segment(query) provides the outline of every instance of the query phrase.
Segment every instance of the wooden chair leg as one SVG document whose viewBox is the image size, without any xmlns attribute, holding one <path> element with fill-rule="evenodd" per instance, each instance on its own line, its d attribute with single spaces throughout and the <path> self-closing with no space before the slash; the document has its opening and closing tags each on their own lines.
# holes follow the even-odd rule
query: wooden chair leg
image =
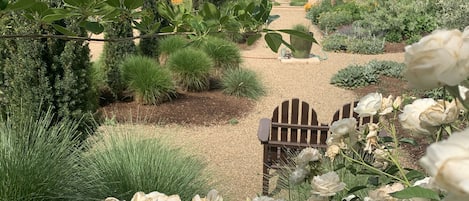
<svg viewBox="0 0 469 201">
<path fill-rule="evenodd" d="M 269 193 L 269 180 L 270 178 L 268 165 L 264 163 L 263 168 L 263 177 L 262 190 L 262 194 L 263 196 L 267 196 Z"/>
<path fill-rule="evenodd" d="M 263 163 L 263 176 L 262 191 L 262 195 L 267 196 L 269 192 L 269 182 L 270 178 L 269 169 L 269 164 L 267 163 L 268 159 L 268 151 L 269 147 L 266 143 L 264 146 Z"/>
</svg>

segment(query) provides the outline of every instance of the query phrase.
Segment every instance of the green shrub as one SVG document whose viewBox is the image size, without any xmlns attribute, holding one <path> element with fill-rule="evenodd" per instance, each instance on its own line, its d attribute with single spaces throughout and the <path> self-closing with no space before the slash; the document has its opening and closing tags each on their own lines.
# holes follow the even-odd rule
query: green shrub
<svg viewBox="0 0 469 201">
<path fill-rule="evenodd" d="M 202 46 L 202 48 L 213 60 L 216 68 L 220 69 L 222 71 L 231 68 L 238 68 L 241 62 L 242 62 L 241 55 L 240 51 L 237 45 L 230 41 L 225 40 L 217 37 L 208 37 L 208 39 Z"/>
<path fill-rule="evenodd" d="M 396 42 L 401 42 L 403 38 L 401 34 L 402 33 L 400 33 L 396 31 L 392 31 L 392 32 L 387 33 L 385 36 L 386 41 L 391 42 L 398 43 Z"/>
<path fill-rule="evenodd" d="M 167 36 L 161 39 L 159 42 L 158 51 L 159 49 L 160 54 L 165 54 L 169 55 L 180 49 L 181 49 L 188 45 L 188 40 L 179 35 L 176 35 L 172 36 Z"/>
<path fill-rule="evenodd" d="M 317 24 L 318 22 L 319 16 L 324 12 L 330 11 L 332 8 L 330 1 L 331 0 L 323 0 L 319 5 L 311 7 L 311 9 L 307 12 L 306 17 L 307 19 L 311 20 L 312 24 Z"/>
<path fill-rule="evenodd" d="M 253 99 L 257 99 L 265 94 L 265 90 L 264 87 L 257 76 L 255 72 L 250 70 L 240 68 L 238 69 L 229 69 L 226 73 L 222 78 L 222 84 L 223 92 L 227 94 L 236 96 L 241 97 L 247 97 Z"/>
<path fill-rule="evenodd" d="M 131 200 L 133 194 L 138 191 L 149 192 L 156 191 L 164 193 L 168 195 L 177 194 L 184 200 L 189 200 L 195 195 L 207 192 L 209 183 L 209 175 L 206 171 L 206 164 L 197 157 L 171 147 L 165 142 L 159 139 L 142 139 L 133 134 L 127 133 L 123 134 L 117 133 L 109 133 L 109 135 L 104 136 L 99 143 L 95 144 L 83 158 L 82 166 L 84 170 L 84 174 L 97 186 L 93 189 L 89 189 L 89 194 L 93 197 L 102 199 L 112 195 L 120 200 Z"/>
<path fill-rule="evenodd" d="M 8 105 L 10 113 L 25 112 L 20 108 L 33 108 L 44 111 L 51 109 L 57 120 L 68 118 L 77 120 L 85 118 L 92 122 L 91 114 L 97 110 L 97 97 L 93 90 L 91 79 L 91 65 L 89 59 L 89 45 L 83 41 L 67 41 L 49 38 L 41 40 L 23 38 L 3 40 L 5 47 L 2 51 L 2 71 L 1 90 L 3 94 L 3 104 Z M 5 25 L 9 26 L 8 33 L 13 34 L 38 34 L 61 35 L 51 27 L 44 26 L 40 23 L 28 19 L 21 14 L 11 13 L 3 16 Z M 86 36 L 86 32 L 78 26 L 74 19 L 56 22 L 82 36 Z M 80 129 L 86 133 L 89 128 L 85 121 L 81 121 Z M 52 7 L 57 4 L 50 2 Z M 85 140 L 86 135 L 80 137 Z"/>
<path fill-rule="evenodd" d="M 437 0 L 435 4 L 437 8 L 437 17 L 439 26 L 444 28 L 451 29 L 456 28 L 462 30 L 467 26 L 469 26 L 469 5 L 466 0 Z"/>
<path fill-rule="evenodd" d="M 171 99 L 175 93 L 175 86 L 172 80 L 171 74 L 169 70 L 161 67 L 156 63 L 156 61 L 148 57 L 138 56 L 130 56 L 123 61 L 121 69 L 124 82 L 129 89 L 133 91 L 136 101 L 145 104 L 157 104 Z"/>
<path fill-rule="evenodd" d="M 136 53 L 136 46 L 132 40 L 125 40 L 127 41 L 111 42 L 106 42 L 104 45 L 104 51 L 103 49 L 105 70 L 107 75 L 107 82 L 109 87 L 115 98 L 122 98 L 122 93 L 124 89 L 124 85 L 121 79 L 120 65 L 124 58 L 128 56 Z M 124 16 L 122 16 L 120 22 L 113 22 L 108 24 L 105 28 L 105 39 L 114 38 L 120 38 L 131 37 L 133 36 L 133 32 L 131 24 L 131 21 Z"/>
<path fill-rule="evenodd" d="M 338 11 L 333 11 L 325 12 L 320 15 L 318 19 L 318 24 L 321 30 L 323 30 L 328 33 L 335 31 L 337 27 L 344 25 L 350 24 L 353 22 L 353 18 L 351 17 L 352 13 L 348 11 L 344 11 L 340 10 Z"/>
<path fill-rule="evenodd" d="M 350 65 L 343 69 L 339 70 L 337 74 L 333 75 L 331 79 L 330 83 L 336 86 L 347 88 L 354 88 L 366 86 L 377 82 L 379 77 L 372 68 L 358 65 Z"/>
<path fill-rule="evenodd" d="M 168 57 L 167 65 L 174 75 L 178 85 L 180 87 L 184 90 L 195 91 L 203 91 L 209 89 L 209 76 L 213 66 L 213 62 L 211 58 L 204 52 L 197 49 L 191 48 L 185 48 L 177 51 L 172 54 Z"/>
<path fill-rule="evenodd" d="M 349 44 L 347 46 L 347 50 L 353 53 L 366 54 L 379 54 L 384 52 L 384 46 L 385 42 L 384 39 L 379 38 L 375 37 L 367 37 L 365 38 L 352 38 L 349 40 Z"/>
<path fill-rule="evenodd" d="M 307 3 L 307 0 L 291 0 L 289 4 L 291 6 L 302 6 Z"/>
<path fill-rule="evenodd" d="M 402 73 L 405 68 L 405 64 L 393 61 L 391 61 L 371 60 L 366 66 L 372 69 L 373 69 L 374 73 L 378 75 L 382 75 L 395 78 L 402 79 L 403 79 L 403 77 Z"/>
<path fill-rule="evenodd" d="M 80 170 L 77 164 L 80 152 L 78 147 L 80 142 L 76 137 L 79 123 L 66 120 L 56 123 L 50 111 L 41 115 L 17 115 L 6 118 L 0 125 L 0 200 L 20 200 L 24 201 L 43 200 L 86 200 L 86 194 L 80 194 L 79 189 L 86 189 L 91 188 L 77 175 Z M 40 116 L 37 120 L 33 116 Z"/>
<path fill-rule="evenodd" d="M 414 35 L 420 35 L 432 32 L 437 26 L 437 20 L 435 16 L 434 5 L 431 1 L 423 0 L 402 0 L 400 1 L 379 1 L 377 6 L 372 9 L 371 11 L 362 13 L 363 20 L 362 27 L 370 31 L 374 35 L 381 37 L 383 37 L 388 33 L 395 35 L 390 39 L 397 39 L 395 37 L 400 35 L 404 39 L 408 38 Z"/>
<path fill-rule="evenodd" d="M 347 50 L 348 40 L 348 36 L 342 34 L 337 33 L 329 35 L 323 39 L 322 44 L 322 48 L 327 51 L 345 51 Z"/>
<path fill-rule="evenodd" d="M 405 41 L 407 45 L 410 45 L 419 41 L 422 37 L 421 35 L 413 35 L 406 39 L 406 41 Z"/>
</svg>

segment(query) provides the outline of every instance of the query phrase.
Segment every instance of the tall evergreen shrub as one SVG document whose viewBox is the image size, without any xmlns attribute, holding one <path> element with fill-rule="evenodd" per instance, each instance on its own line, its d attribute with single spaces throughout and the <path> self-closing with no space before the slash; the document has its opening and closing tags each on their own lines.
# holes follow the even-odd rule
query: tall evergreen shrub
<svg viewBox="0 0 469 201">
<path fill-rule="evenodd" d="M 10 115 L 27 112 L 21 108 L 32 108 L 44 111 L 50 108 L 55 115 L 55 120 L 66 119 L 82 119 L 85 115 L 91 122 L 91 115 L 95 110 L 96 97 L 92 90 L 90 79 L 90 68 L 88 43 L 81 41 L 68 41 L 56 39 L 21 38 L 3 41 L 8 44 L 1 57 L 5 58 L 1 64 L 2 73 L 1 88 L 3 94 L 2 105 L 8 107 Z M 6 24 L 10 27 L 7 31 L 13 34 L 38 34 L 61 35 L 52 28 L 26 18 L 20 13 L 11 13 Z M 72 22 L 57 22 L 83 35 L 87 34 Z M 48 3 L 53 7 L 62 6 L 62 1 L 49 0 L 44 2 Z M 80 125 L 80 131 L 90 128 L 84 123 Z M 82 132 L 81 140 L 85 138 L 87 132 Z"/>
<path fill-rule="evenodd" d="M 159 37 L 155 36 L 154 37 L 148 38 L 142 38 L 139 44 L 139 47 L 142 54 L 146 56 L 153 57 L 157 57 L 159 53 L 158 51 Z M 159 16 L 159 14 L 157 10 L 157 5 L 158 1 L 152 0 L 145 0 L 142 9 L 145 11 L 152 14 L 154 18 L 154 22 L 160 22 L 163 24 L 167 23 L 163 18 Z M 141 33 L 142 35 L 149 34 L 143 31 Z"/>
<path fill-rule="evenodd" d="M 136 49 L 135 43 L 131 40 L 123 40 L 125 41 L 113 42 L 106 42 L 104 46 L 104 66 L 107 76 L 107 83 L 109 87 L 115 98 L 119 98 L 124 90 L 124 85 L 121 79 L 121 73 L 119 67 L 124 58 L 135 53 Z M 131 24 L 130 18 L 125 16 L 125 12 L 121 17 L 122 20 L 119 22 L 112 22 L 105 27 L 105 39 L 113 39 L 131 37 L 133 36 L 133 32 Z"/>
</svg>

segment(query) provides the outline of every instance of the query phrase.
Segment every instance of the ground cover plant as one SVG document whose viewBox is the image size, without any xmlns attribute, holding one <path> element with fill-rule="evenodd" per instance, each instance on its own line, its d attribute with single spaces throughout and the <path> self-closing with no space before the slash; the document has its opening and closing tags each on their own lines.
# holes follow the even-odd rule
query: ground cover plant
<svg viewBox="0 0 469 201">
<path fill-rule="evenodd" d="M 405 66 L 403 63 L 401 63 L 390 61 L 383 61 L 373 60 L 368 63 L 364 65 L 350 65 L 334 74 L 332 78 L 330 83 L 340 87 L 349 88 L 354 88 L 367 86 L 379 82 L 380 76 L 386 76 L 395 78 L 402 79 L 402 73 Z"/>
</svg>

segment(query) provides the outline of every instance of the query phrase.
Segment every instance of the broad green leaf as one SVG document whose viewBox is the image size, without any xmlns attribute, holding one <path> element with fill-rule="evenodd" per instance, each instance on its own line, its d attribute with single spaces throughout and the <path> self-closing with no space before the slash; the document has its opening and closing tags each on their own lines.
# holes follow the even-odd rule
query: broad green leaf
<svg viewBox="0 0 469 201">
<path fill-rule="evenodd" d="M 9 1 L 7 0 L 0 0 L 0 10 L 2 10 L 6 9 L 6 8 L 8 5 Z"/>
<path fill-rule="evenodd" d="M 142 6 L 143 4 L 143 0 L 124 0 L 124 4 L 127 9 L 133 10 L 137 8 Z"/>
<path fill-rule="evenodd" d="M 47 11 L 49 11 L 49 8 L 47 4 L 42 2 L 35 2 L 32 6 L 27 9 L 27 10 L 31 12 L 35 12 L 41 15 L 42 15 Z"/>
<path fill-rule="evenodd" d="M 277 53 L 279 48 L 283 41 L 282 42 L 282 37 L 279 33 L 275 33 L 269 32 L 271 33 L 266 33 L 264 37 L 265 40 L 270 49 L 274 52 Z"/>
<path fill-rule="evenodd" d="M 375 176 L 371 176 L 369 177 L 368 178 L 368 183 L 374 186 L 376 186 L 380 185 L 379 181 L 379 177 Z"/>
<path fill-rule="evenodd" d="M 219 19 L 220 17 L 220 13 L 216 6 L 214 4 L 210 3 L 204 3 L 203 10 L 206 17 L 210 19 Z"/>
<path fill-rule="evenodd" d="M 415 146 L 419 144 L 413 139 L 411 138 L 402 138 L 398 141 L 400 142 L 407 143 Z"/>
<path fill-rule="evenodd" d="M 56 24 L 52 24 L 53 28 L 60 32 L 61 33 L 68 36 L 78 36 L 75 33 L 67 29 L 66 28 Z"/>
<path fill-rule="evenodd" d="M 86 21 L 83 23 L 83 27 L 87 30 L 95 34 L 99 34 L 103 32 L 104 30 L 104 26 L 97 22 L 92 22 Z"/>
<path fill-rule="evenodd" d="M 343 164 L 339 164 L 334 167 L 334 171 L 337 171 L 341 169 L 347 167 Z"/>
<path fill-rule="evenodd" d="M 72 6 L 77 7 L 81 7 L 83 5 L 83 1 L 81 0 L 63 0 L 64 2 L 65 3 Z"/>
<path fill-rule="evenodd" d="M 274 21 L 280 18 L 280 15 L 269 15 L 269 16 L 266 23 L 268 24 L 266 25 L 268 25 Z"/>
<path fill-rule="evenodd" d="M 437 193 L 432 190 L 420 187 L 421 186 L 411 186 L 413 187 L 409 187 L 397 192 L 391 193 L 389 194 L 392 196 L 396 198 L 402 199 L 419 198 L 423 198 L 435 200 L 440 200 L 438 193 Z"/>
<path fill-rule="evenodd" d="M 411 170 L 406 174 L 406 178 L 409 180 L 420 179 L 425 177 L 425 176 L 422 172 L 415 170 Z"/>
<path fill-rule="evenodd" d="M 382 138 L 381 136 L 381 141 L 385 143 L 388 142 L 393 142 L 394 141 L 392 137 L 388 136 L 383 136 Z"/>
<path fill-rule="evenodd" d="M 229 22 L 227 21 L 231 18 L 228 16 L 224 16 L 222 17 L 221 17 L 219 21 L 220 21 L 220 24 L 225 24 L 227 22 Z"/>
<path fill-rule="evenodd" d="M 347 165 L 347 170 L 348 170 L 354 175 L 356 175 L 357 171 L 355 167 L 353 165 L 349 165 L 348 167 Z"/>
<path fill-rule="evenodd" d="M 7 7 L 11 10 L 21 10 L 29 8 L 33 6 L 36 2 L 35 0 L 20 0 L 15 3 L 7 5 L 9 6 Z"/>
<path fill-rule="evenodd" d="M 262 35 L 263 34 L 257 33 L 259 34 L 250 35 L 247 39 L 247 45 L 249 45 L 249 46 L 255 43 Z"/>
<path fill-rule="evenodd" d="M 119 16 L 122 13 L 118 10 L 120 9 L 115 9 L 111 12 L 110 12 L 103 16 L 103 20 L 111 20 Z"/>
<path fill-rule="evenodd" d="M 49 23 L 59 20 L 64 19 L 66 16 L 62 14 L 51 14 L 47 15 L 43 17 L 42 18 L 43 21 Z"/>
<path fill-rule="evenodd" d="M 106 3 L 111 6 L 115 8 L 120 8 L 120 1 L 118 0 L 107 0 Z"/>
<path fill-rule="evenodd" d="M 70 11 L 66 9 L 58 8 L 50 8 L 49 10 L 53 11 L 52 12 L 52 13 L 57 14 L 59 14 L 66 15 L 70 13 Z"/>
<path fill-rule="evenodd" d="M 283 29 L 279 30 L 268 30 L 271 31 L 277 31 L 285 33 L 296 36 L 301 38 L 312 42 L 317 44 L 318 43 L 314 37 L 315 36 L 311 33 L 305 33 L 300 31 L 287 29 Z"/>
<path fill-rule="evenodd" d="M 352 194 L 357 191 L 364 189 L 365 189 L 368 187 L 364 185 L 360 186 L 356 186 L 350 189 L 347 193 L 348 194 Z"/>
<path fill-rule="evenodd" d="M 167 26 L 162 28 L 161 27 L 160 32 L 168 33 L 169 32 L 173 32 L 174 31 L 174 27 L 170 26 Z"/>
</svg>

